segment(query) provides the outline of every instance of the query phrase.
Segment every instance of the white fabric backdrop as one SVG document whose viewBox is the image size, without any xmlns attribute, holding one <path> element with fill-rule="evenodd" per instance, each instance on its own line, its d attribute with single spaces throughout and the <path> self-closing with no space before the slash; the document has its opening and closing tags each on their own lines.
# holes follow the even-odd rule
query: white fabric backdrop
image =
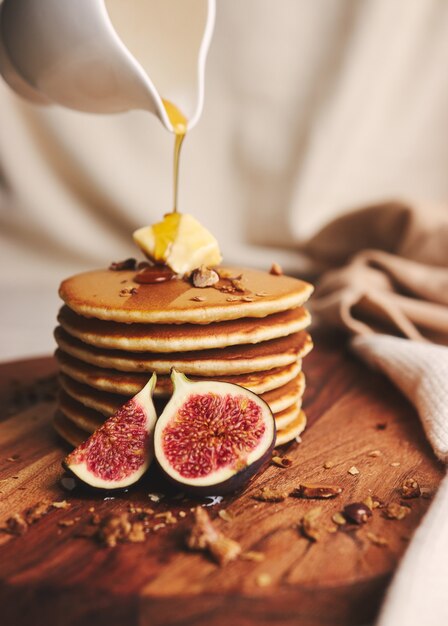
<svg viewBox="0 0 448 626">
<path fill-rule="evenodd" d="M 371 202 L 393 197 L 431 204 L 448 200 L 448 71 L 448 3 L 444 0 L 287 0 L 218 0 L 216 29 L 207 65 L 205 110 L 201 122 L 186 140 L 182 160 L 180 208 L 200 218 L 219 238 L 227 261 L 266 267 L 275 259 L 298 272 L 307 268 L 293 247 L 337 214 Z M 51 351 L 58 281 L 65 275 L 90 267 L 103 265 L 134 251 L 130 236 L 134 228 L 158 219 L 170 206 L 172 139 L 156 119 L 141 111 L 104 118 L 56 108 L 37 108 L 19 100 L 4 84 L 0 84 L 0 281 L 1 292 L 0 359 Z M 265 250 L 268 245 L 283 247 L 283 252 Z"/>
</svg>

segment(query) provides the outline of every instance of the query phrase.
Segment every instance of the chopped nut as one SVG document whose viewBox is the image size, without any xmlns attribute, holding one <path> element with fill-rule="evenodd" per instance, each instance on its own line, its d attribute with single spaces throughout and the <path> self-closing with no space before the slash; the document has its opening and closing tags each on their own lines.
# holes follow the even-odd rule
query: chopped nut
<svg viewBox="0 0 448 626">
<path fill-rule="evenodd" d="M 254 294 L 258 297 L 265 297 L 269 295 L 268 293 L 264 291 L 261 291 Z"/>
<path fill-rule="evenodd" d="M 156 518 L 160 518 L 164 519 L 165 523 L 168 524 L 173 524 L 177 523 L 177 519 L 176 518 L 172 513 L 171 511 L 165 511 L 167 512 L 162 512 L 155 515 L 154 517 Z"/>
<path fill-rule="evenodd" d="M 220 535 L 217 540 L 209 544 L 208 549 L 212 556 L 218 563 L 220 565 L 225 565 L 229 562 L 234 560 L 241 554 L 241 547 L 239 543 L 222 535 Z"/>
<path fill-rule="evenodd" d="M 348 471 L 349 474 L 354 475 L 358 475 L 360 472 L 356 466 L 352 466 Z"/>
<path fill-rule="evenodd" d="M 342 487 L 335 485 L 329 485 L 302 483 L 289 494 L 294 497 L 314 499 L 322 499 L 333 498 L 342 493 Z"/>
<path fill-rule="evenodd" d="M 221 509 L 218 513 L 219 517 L 224 520 L 224 521 L 229 522 L 233 521 L 234 517 L 234 515 L 225 509 Z"/>
<path fill-rule="evenodd" d="M 152 529 L 153 531 L 157 531 L 161 529 L 166 527 L 166 524 L 162 522 L 163 523 L 156 524 Z"/>
<path fill-rule="evenodd" d="M 263 553 L 256 551 L 249 551 L 241 553 L 240 558 L 244 560 L 256 562 L 261 562 L 265 560 L 265 556 Z"/>
<path fill-rule="evenodd" d="M 135 258 L 129 258 L 122 261 L 116 262 L 112 262 L 109 267 L 108 269 L 112 271 L 132 270 L 136 269 L 136 266 L 137 262 Z"/>
<path fill-rule="evenodd" d="M 274 489 L 268 487 L 264 487 L 254 493 L 252 497 L 257 500 L 267 502 L 280 502 L 285 500 L 289 496 L 289 492 L 284 490 Z"/>
<path fill-rule="evenodd" d="M 110 547 L 114 547 L 118 544 L 116 543 L 125 541 L 131 532 L 132 526 L 127 513 L 123 513 L 119 514 L 111 514 L 105 517 L 101 522 L 96 534 L 99 541 L 104 545 Z"/>
<path fill-rule="evenodd" d="M 201 302 L 202 302 L 206 300 L 206 298 L 201 296 L 195 296 L 189 299 L 192 301 Z"/>
<path fill-rule="evenodd" d="M 282 457 L 278 456 L 273 456 L 271 460 L 272 464 L 282 468 L 287 468 L 291 466 L 293 462 L 291 459 L 285 456 Z"/>
<path fill-rule="evenodd" d="M 346 505 L 343 510 L 343 514 L 347 521 L 354 523 L 359 525 L 367 522 L 372 515 L 372 511 L 367 505 L 362 502 L 357 502 Z"/>
<path fill-rule="evenodd" d="M 229 279 L 231 280 L 231 284 L 235 291 L 238 292 L 243 293 L 246 291 L 244 287 L 239 278 L 232 278 L 234 279 Z"/>
<path fill-rule="evenodd" d="M 68 527 L 73 526 L 76 522 L 76 520 L 74 519 L 71 519 L 67 520 L 59 520 L 58 522 L 58 526 L 63 527 Z"/>
<path fill-rule="evenodd" d="M 367 454 L 369 455 L 367 456 L 374 458 L 381 456 L 382 454 L 380 450 L 373 450 Z"/>
<path fill-rule="evenodd" d="M 330 461 L 327 461 L 323 464 L 323 468 L 326 469 L 330 469 L 334 467 L 334 462 Z"/>
<path fill-rule="evenodd" d="M 145 542 L 146 537 L 144 527 L 142 522 L 137 521 L 132 523 L 131 528 L 129 532 L 126 537 L 126 541 L 133 543 Z"/>
<path fill-rule="evenodd" d="M 398 467 L 400 466 L 400 462 L 394 462 L 389 464 L 391 465 L 389 466 L 394 467 Z"/>
<path fill-rule="evenodd" d="M 401 489 L 401 496 L 406 499 L 410 499 L 420 497 L 421 493 L 420 487 L 418 483 L 415 479 L 411 478 L 407 478 L 403 483 Z"/>
<path fill-rule="evenodd" d="M 52 507 L 58 509 L 66 509 L 70 508 L 71 504 L 65 500 L 61 501 L 58 501 L 50 503 Z"/>
<path fill-rule="evenodd" d="M 388 519 L 393 520 L 400 520 L 404 519 L 408 515 L 409 515 L 411 511 L 410 507 L 401 505 L 397 503 L 390 503 L 386 508 L 384 512 L 384 516 Z"/>
<path fill-rule="evenodd" d="M 164 496 L 164 494 L 158 493 L 150 493 L 149 492 L 148 497 L 152 502 L 158 503 Z"/>
<path fill-rule="evenodd" d="M 283 275 L 283 270 L 281 266 L 277 263 L 273 263 L 272 265 L 269 273 L 272 275 L 280 276 Z"/>
<path fill-rule="evenodd" d="M 193 550 L 197 550 L 208 551 L 218 564 L 224 565 L 231 561 L 236 559 L 241 553 L 241 546 L 235 541 L 226 537 L 214 527 L 206 510 L 201 507 L 194 508 L 194 522 L 187 539 L 187 547 Z"/>
<path fill-rule="evenodd" d="M 249 296 L 243 296 L 240 300 L 244 302 L 253 302 L 255 299 L 253 297 Z"/>
<path fill-rule="evenodd" d="M 320 528 L 317 521 L 321 513 L 321 507 L 317 507 L 310 510 L 304 515 L 300 521 L 299 527 L 303 536 L 313 542 L 317 542 L 320 537 Z"/>
<path fill-rule="evenodd" d="M 210 287 L 216 284 L 219 280 L 219 276 L 216 271 L 210 269 L 204 266 L 202 266 L 192 272 L 192 282 L 195 287 L 199 288 L 203 288 Z"/>
<path fill-rule="evenodd" d="M 178 514 L 180 518 L 185 518 L 187 514 L 185 511 L 181 510 Z"/>
<path fill-rule="evenodd" d="M 364 504 L 372 511 L 374 507 L 374 502 L 372 496 L 368 495 L 363 501 L 363 505 Z"/>
<path fill-rule="evenodd" d="M 27 510 L 25 514 L 25 519 L 28 524 L 32 524 L 39 520 L 48 513 L 51 507 L 51 502 L 44 500 L 34 505 Z"/>
<path fill-rule="evenodd" d="M 346 520 L 342 513 L 338 512 L 332 516 L 332 518 L 333 522 L 338 525 L 344 525 L 346 524 Z"/>
<path fill-rule="evenodd" d="M 19 536 L 24 534 L 28 529 L 28 524 L 20 513 L 16 513 L 6 520 L 6 526 L 4 530 L 10 534 Z"/>
<path fill-rule="evenodd" d="M 235 302 L 240 300 L 240 298 L 235 296 L 230 296 L 226 298 L 226 301 L 229 302 Z"/>
<path fill-rule="evenodd" d="M 272 579 L 271 575 L 266 573 L 262 573 L 257 576 L 256 580 L 256 584 L 260 587 L 266 587 L 272 584 Z"/>
<path fill-rule="evenodd" d="M 379 547 L 384 547 L 388 546 L 388 542 L 385 538 L 381 536 L 371 532 L 367 532 L 366 535 L 370 542 L 375 545 Z"/>
</svg>

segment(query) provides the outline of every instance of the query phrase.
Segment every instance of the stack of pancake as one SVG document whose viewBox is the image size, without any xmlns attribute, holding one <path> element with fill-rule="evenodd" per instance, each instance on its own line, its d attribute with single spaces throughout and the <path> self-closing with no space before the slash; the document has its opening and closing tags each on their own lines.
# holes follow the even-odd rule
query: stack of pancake
<svg viewBox="0 0 448 626">
<path fill-rule="evenodd" d="M 66 304 L 60 310 L 55 335 L 58 346 L 56 354 L 60 368 L 61 391 L 59 409 L 54 422 L 57 432 L 73 446 L 84 440 L 125 402 L 143 387 L 154 371 L 158 377 L 155 393 L 156 406 L 160 412 L 173 391 L 169 375 L 172 366 L 193 380 L 210 379 L 234 383 L 245 387 L 260 395 L 271 407 L 277 426 L 277 446 L 294 440 L 305 428 L 306 418 L 301 408 L 306 379 L 302 371 L 302 359 L 312 349 L 312 341 L 305 329 L 310 323 L 310 316 L 303 305 L 312 293 L 312 286 L 300 280 L 260 271 L 235 268 L 219 268 L 220 281 L 211 287 L 196 288 L 187 280 L 175 279 L 147 284 L 136 282 L 137 270 L 99 270 L 73 276 L 61 284 L 60 295 Z"/>
</svg>

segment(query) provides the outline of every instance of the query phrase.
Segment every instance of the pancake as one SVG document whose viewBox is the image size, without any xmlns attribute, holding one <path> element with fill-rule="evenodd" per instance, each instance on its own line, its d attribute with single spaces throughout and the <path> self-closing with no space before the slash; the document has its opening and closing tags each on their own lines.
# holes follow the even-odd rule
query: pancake
<svg viewBox="0 0 448 626">
<path fill-rule="evenodd" d="M 60 380 L 61 386 L 65 393 L 85 406 L 99 412 L 106 417 L 113 415 L 123 404 L 129 400 L 131 396 L 119 395 L 95 389 L 85 384 L 79 382 L 61 373 Z M 267 402 L 274 413 L 280 413 L 292 406 L 295 406 L 303 394 L 305 386 L 305 379 L 303 373 L 300 373 L 294 380 L 279 388 L 261 395 L 260 397 Z M 166 403 L 165 399 L 159 399 L 159 414 Z M 282 420 L 282 427 L 287 423 L 286 414 Z"/>
<path fill-rule="evenodd" d="M 126 324 L 82 317 L 64 306 L 59 312 L 58 321 L 66 332 L 86 343 L 97 347 L 138 352 L 180 352 L 219 348 L 244 344 L 253 344 L 293 334 L 303 330 L 311 323 L 310 314 L 303 308 L 298 308 L 288 311 L 274 314 L 261 319 L 246 318 L 205 325 L 191 324 Z"/>
<path fill-rule="evenodd" d="M 59 398 L 59 411 L 80 429 L 88 433 L 88 436 L 100 427 L 106 419 L 104 415 L 92 409 L 88 408 L 75 400 L 63 391 L 61 391 Z"/>
<path fill-rule="evenodd" d="M 302 400 L 301 398 L 292 405 L 280 412 L 274 414 L 277 429 L 278 431 L 287 429 L 297 418 L 302 406 Z"/>
<path fill-rule="evenodd" d="M 220 275 L 238 276 L 244 292 L 232 291 L 230 281 L 226 279 L 220 281 L 216 286 L 202 289 L 193 287 L 189 281 L 176 279 L 158 284 L 139 284 L 134 281 L 137 271 L 124 271 L 96 270 L 79 274 L 63 281 L 58 292 L 68 307 L 80 315 L 118 322 L 170 324 L 187 323 L 200 324 L 251 317 L 258 318 L 303 305 L 307 301 L 313 290 L 311 285 L 303 281 L 285 276 L 277 276 L 258 270 L 224 267 L 219 269 Z M 245 301 L 241 298 L 252 299 L 252 301 Z M 203 299 L 198 302 L 195 298 Z"/>
<path fill-rule="evenodd" d="M 55 338 L 58 345 L 64 352 L 78 359 L 96 366 L 128 372 L 142 372 L 162 374 L 169 374 L 172 366 L 188 375 L 210 376 L 231 375 L 267 370 L 273 368 L 286 366 L 297 361 L 298 357 L 302 358 L 308 354 L 312 348 L 312 340 L 307 332 L 303 331 L 284 337 L 256 344 L 232 346 L 216 349 L 164 354 L 144 352 L 138 353 L 98 348 L 85 343 L 68 334 L 61 326 L 55 330 Z"/>
<path fill-rule="evenodd" d="M 65 442 L 74 447 L 78 446 L 88 438 L 89 434 L 78 427 L 61 412 L 57 411 L 53 418 L 53 426 L 58 435 L 65 440 Z"/>
<path fill-rule="evenodd" d="M 280 446 L 292 441 L 304 431 L 307 422 L 305 413 L 301 410 L 296 419 L 289 423 L 288 426 L 283 429 L 280 429 L 277 431 L 276 446 Z"/>
<path fill-rule="evenodd" d="M 302 397 L 305 390 L 305 376 L 302 371 L 293 380 L 282 386 L 261 395 L 261 397 L 270 407 L 274 414 L 279 413 L 290 407 L 299 401 Z"/>
<path fill-rule="evenodd" d="M 120 372 L 112 369 L 98 368 L 70 356 L 59 349 L 55 353 L 62 372 L 75 380 L 100 390 L 122 395 L 132 396 L 139 392 L 148 381 L 149 375 L 143 374 Z M 243 386 L 258 394 L 273 390 L 286 384 L 295 378 L 301 372 L 301 361 L 300 358 L 297 362 L 282 368 L 276 368 L 265 371 L 233 376 L 225 376 L 214 379 Z M 155 396 L 168 397 L 172 392 L 172 384 L 169 376 L 159 376 L 154 392 Z M 189 377 L 193 380 L 201 380 L 201 377 Z"/>
</svg>

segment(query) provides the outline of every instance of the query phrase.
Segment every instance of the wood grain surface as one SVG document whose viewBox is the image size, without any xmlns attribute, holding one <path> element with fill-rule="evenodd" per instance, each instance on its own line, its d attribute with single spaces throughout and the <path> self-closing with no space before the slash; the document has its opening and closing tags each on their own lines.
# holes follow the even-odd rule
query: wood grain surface
<svg viewBox="0 0 448 626">
<path fill-rule="evenodd" d="M 53 509 L 19 537 L 0 532 L 0 623 L 4 626 L 138 626 L 268 626 L 361 625 L 373 620 L 391 576 L 444 472 L 431 453 L 413 409 L 383 377 L 370 371 L 344 350 L 341 339 L 317 338 L 315 351 L 305 360 L 307 429 L 301 442 L 281 451 L 294 461 L 286 470 L 271 464 L 245 491 L 206 508 L 219 529 L 247 549 L 265 554 L 264 562 L 238 560 L 220 568 L 204 554 L 185 551 L 185 535 L 193 517 L 190 509 L 198 503 L 169 496 L 154 504 L 147 494 L 167 490 L 151 472 L 141 485 L 107 500 L 104 494 L 64 492 L 59 483 L 66 447 L 52 431 L 51 420 L 54 409 L 55 365 L 51 357 L 0 366 L 0 525 L 9 517 L 45 499 L 70 501 L 69 509 Z M 172 511 L 179 522 L 149 533 L 146 542 L 105 548 L 92 539 L 79 536 L 89 524 L 91 506 L 100 514 L 125 511 L 131 502 L 138 506 L 152 506 L 156 512 Z M 337 529 L 331 516 L 349 503 L 374 495 L 386 503 L 400 502 L 400 485 L 408 477 L 414 477 L 430 496 L 407 500 L 412 512 L 403 520 L 385 520 L 384 509 L 376 509 L 366 525 Z M 305 480 L 343 486 L 342 495 L 327 501 L 289 498 L 277 503 L 257 502 L 252 496 L 261 486 L 290 489 Z M 320 540 L 312 543 L 300 534 L 298 525 L 305 512 L 320 506 Z M 368 532 L 386 539 L 388 545 L 380 547 L 368 539 Z M 234 518 L 228 522 L 218 516 L 219 509 L 226 509 Z M 62 527 L 60 521 L 77 519 L 73 526 Z M 354 476 L 347 472 L 354 465 L 360 472 Z M 368 456 L 374 450 L 380 450 L 380 456 Z M 178 511 L 186 511 L 186 518 L 179 518 Z M 325 470 L 325 462 L 334 464 Z"/>
</svg>

